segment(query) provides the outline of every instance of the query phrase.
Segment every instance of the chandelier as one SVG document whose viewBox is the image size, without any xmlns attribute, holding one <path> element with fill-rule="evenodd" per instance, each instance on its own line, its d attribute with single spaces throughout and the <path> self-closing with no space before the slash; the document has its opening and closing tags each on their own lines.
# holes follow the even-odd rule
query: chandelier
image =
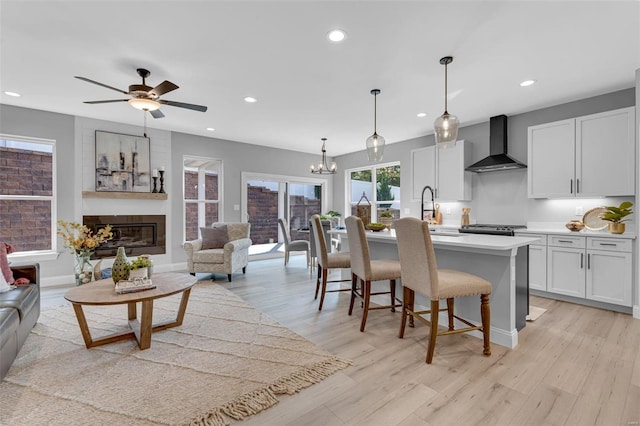
<svg viewBox="0 0 640 426">
<path fill-rule="evenodd" d="M 313 163 L 310 167 L 311 173 L 318 174 L 335 174 L 337 170 L 336 162 L 332 162 L 330 166 L 327 164 L 326 153 L 326 142 L 327 138 L 322 138 L 322 157 L 321 161 L 317 165 Z"/>
</svg>

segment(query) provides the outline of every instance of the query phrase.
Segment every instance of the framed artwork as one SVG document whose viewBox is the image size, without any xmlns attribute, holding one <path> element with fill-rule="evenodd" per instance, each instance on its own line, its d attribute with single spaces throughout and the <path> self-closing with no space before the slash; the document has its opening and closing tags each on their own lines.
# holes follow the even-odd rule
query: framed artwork
<svg viewBox="0 0 640 426">
<path fill-rule="evenodd" d="M 150 168 L 150 139 L 146 137 L 113 133 L 96 130 L 95 135 L 96 170 L 95 181 L 96 192 L 150 192 L 151 173 Z"/>
</svg>

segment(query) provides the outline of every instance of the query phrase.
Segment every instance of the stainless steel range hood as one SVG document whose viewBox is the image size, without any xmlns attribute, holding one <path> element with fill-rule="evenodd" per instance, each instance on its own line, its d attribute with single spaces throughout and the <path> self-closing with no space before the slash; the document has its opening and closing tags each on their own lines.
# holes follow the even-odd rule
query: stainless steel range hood
<svg viewBox="0 0 640 426">
<path fill-rule="evenodd" d="M 507 155 L 507 115 L 498 115 L 490 118 L 490 155 L 466 168 L 467 171 L 480 173 L 485 172 L 507 170 L 513 169 L 526 168 L 526 165 L 514 159 Z"/>
</svg>

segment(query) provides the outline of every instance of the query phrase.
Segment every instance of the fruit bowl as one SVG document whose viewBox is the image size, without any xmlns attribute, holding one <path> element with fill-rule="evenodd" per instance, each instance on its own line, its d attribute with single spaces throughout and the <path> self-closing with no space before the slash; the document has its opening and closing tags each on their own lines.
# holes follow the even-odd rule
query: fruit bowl
<svg viewBox="0 0 640 426">
<path fill-rule="evenodd" d="M 366 229 L 376 232 L 379 232 L 385 229 L 386 229 L 386 225 L 382 223 L 370 223 L 366 225 Z"/>
<path fill-rule="evenodd" d="M 573 232 L 578 232 L 582 230 L 585 226 L 585 225 L 582 221 L 576 220 L 572 220 L 565 225 L 567 229 L 568 229 Z"/>
</svg>

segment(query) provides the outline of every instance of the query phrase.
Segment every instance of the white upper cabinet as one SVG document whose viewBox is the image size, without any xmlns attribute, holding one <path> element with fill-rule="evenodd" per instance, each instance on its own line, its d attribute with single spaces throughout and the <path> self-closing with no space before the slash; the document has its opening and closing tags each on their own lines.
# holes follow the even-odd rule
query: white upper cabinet
<svg viewBox="0 0 640 426">
<path fill-rule="evenodd" d="M 635 195 L 635 176 L 635 107 L 622 109 L 566 120 L 529 127 L 528 132 L 528 198 L 561 198 Z M 611 172 L 616 177 L 611 179 Z"/>
<path fill-rule="evenodd" d="M 446 148 L 432 146 L 412 151 L 412 195 L 414 200 L 420 200 L 423 189 L 427 185 L 434 189 L 436 199 L 440 201 L 460 201 L 472 199 L 472 173 L 465 171 L 465 164 L 469 163 L 470 157 L 470 150 L 463 140 L 456 142 L 455 146 Z M 430 193 L 425 195 L 430 197 Z"/>
</svg>

